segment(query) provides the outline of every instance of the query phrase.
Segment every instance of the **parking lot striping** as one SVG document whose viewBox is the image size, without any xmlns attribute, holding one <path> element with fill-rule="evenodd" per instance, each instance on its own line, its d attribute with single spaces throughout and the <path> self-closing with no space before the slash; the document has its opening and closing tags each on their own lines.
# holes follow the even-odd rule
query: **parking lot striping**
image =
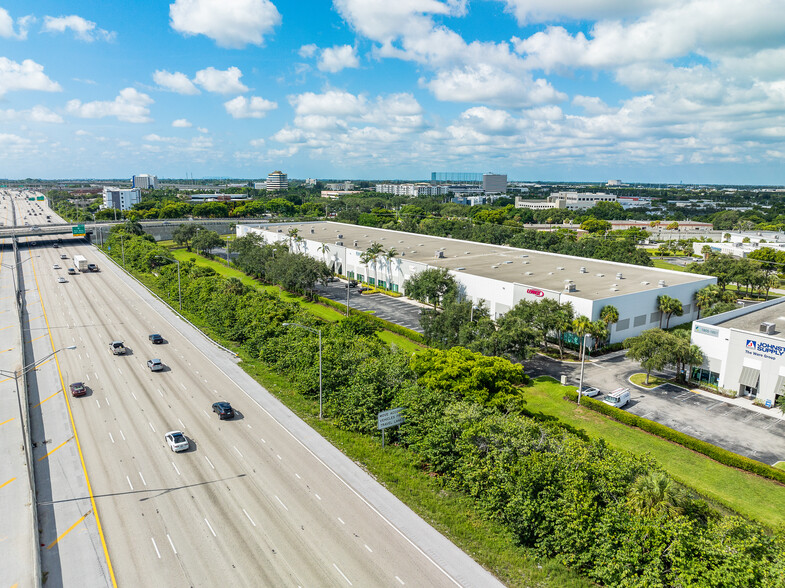
<svg viewBox="0 0 785 588">
<path fill-rule="evenodd" d="M 0 483 L 0 488 L 2 488 L 14 481 L 17 478 L 15 477 L 14 477 L 1 484 Z"/>
<path fill-rule="evenodd" d="M 161 556 L 156 544 L 155 540 L 151 536 L 151 540 L 153 544 L 154 548 L 159 559 L 161 559 Z"/>
<path fill-rule="evenodd" d="M 184 390 L 188 390 L 187 389 L 181 382 L 180 385 Z"/>
<path fill-rule="evenodd" d="M 31 408 L 35 408 L 41 405 L 48 400 L 52 398 L 60 393 L 60 391 L 58 391 L 31 407 Z"/>
<path fill-rule="evenodd" d="M 148 423 L 150 427 L 154 433 L 156 432 L 154 428 L 154 427 L 151 422 L 148 422 Z"/>
<path fill-rule="evenodd" d="M 214 537 L 218 537 L 217 536 L 215 532 L 209 522 L 205 517 L 204 520 Z"/>
<path fill-rule="evenodd" d="M 160 389 L 158 391 L 159 395 L 163 398 L 163 395 Z"/>
<path fill-rule="evenodd" d="M 17 325 L 11 325 L 4 327 L 0 328 L 0 331 L 2 331 L 15 326 Z"/>
<path fill-rule="evenodd" d="M 11 347 L 13 348 L 9 348 L 2 351 L 0 351 L 0 353 L 4 353 L 10 351 L 11 351 L 15 348 Z"/>
<path fill-rule="evenodd" d="M 373 553 L 373 550 L 366 544 L 364 545 L 367 550 L 371 553 Z"/>
<path fill-rule="evenodd" d="M 315 497 L 321 501 L 321 497 L 316 493 L 315 494 L 314 493 Z"/>
<path fill-rule="evenodd" d="M 205 458 L 212 469 L 216 469 L 215 468 L 212 463 L 206 455 Z"/>
<path fill-rule="evenodd" d="M 123 440 L 125 441 L 126 439 L 121 429 L 120 432 L 120 433 Z"/>
<path fill-rule="evenodd" d="M 339 517 L 337 517 L 337 519 L 340 523 L 345 525 L 346 523 Z"/>
<path fill-rule="evenodd" d="M 236 446 L 233 446 L 235 450 L 241 458 L 243 457 L 242 453 L 238 450 Z"/>
<path fill-rule="evenodd" d="M 122 372 L 120 368 L 118 368 L 118 372 L 119 372 L 121 376 L 122 374 Z"/>
<path fill-rule="evenodd" d="M 147 486 L 146 482 L 141 472 L 138 472 L 141 479 L 145 487 L 146 486 Z"/>
<path fill-rule="evenodd" d="M 282 505 L 284 509 L 288 511 L 288 509 L 286 506 L 277 495 L 275 496 L 276 500 Z"/>
<path fill-rule="evenodd" d="M 81 517 L 65 531 L 54 541 L 47 546 L 47 550 L 51 549 L 55 545 L 69 533 L 87 517 L 93 510 L 90 510 Z"/>
<path fill-rule="evenodd" d="M 247 426 L 249 429 L 252 428 L 250 424 L 247 424 Z"/>
<path fill-rule="evenodd" d="M 37 337 L 35 338 L 30 341 L 31 343 L 46 336 L 46 334 L 44 334 Z"/>
<path fill-rule="evenodd" d="M 99 377 L 98 373 L 94 373 L 96 379 L 99 379 Z"/>
<path fill-rule="evenodd" d="M 131 489 L 132 490 L 133 490 L 133 486 L 131 482 L 129 477 L 127 476 L 126 476 L 128 483 Z"/>
<path fill-rule="evenodd" d="M 70 441 L 70 438 L 65 441 L 53 449 L 43 456 L 37 459 L 39 460 L 36 461 L 41 461 L 56 451 L 64 445 L 69 441 Z"/>
<path fill-rule="evenodd" d="M 0 427 L 1 426 L 13 420 L 14 420 L 15 417 L 11 417 L 13 418 L 7 419 L 7 420 L 0 423 Z"/>
<path fill-rule="evenodd" d="M 242 509 L 244 513 L 248 519 L 255 528 L 256 524 L 252 519 L 245 509 Z"/>
<path fill-rule="evenodd" d="M 167 538 L 173 551 L 176 556 L 177 554 L 177 552 L 175 547 L 173 543 L 169 534 L 167 534 Z"/>
<path fill-rule="evenodd" d="M 114 439 L 111 432 L 107 433 L 109 434 L 110 439 L 113 444 L 115 443 Z"/>
<path fill-rule="evenodd" d="M 178 475 L 181 475 L 179 470 L 174 462 L 171 462 Z"/>
<path fill-rule="evenodd" d="M 351 586 L 353 585 L 345 575 L 338 567 L 334 562 L 333 565 L 335 568 L 348 584 Z"/>
<path fill-rule="evenodd" d="M 395 576 L 395 578 L 401 585 L 405 585 L 404 581 L 397 576 Z"/>
</svg>

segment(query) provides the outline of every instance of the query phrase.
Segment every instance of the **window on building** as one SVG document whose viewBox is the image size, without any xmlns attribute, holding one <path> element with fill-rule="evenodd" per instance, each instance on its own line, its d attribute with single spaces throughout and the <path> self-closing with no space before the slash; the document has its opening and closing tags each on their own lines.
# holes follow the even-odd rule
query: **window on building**
<svg viewBox="0 0 785 588">
<path fill-rule="evenodd" d="M 386 282 L 381 280 L 378 281 L 378 287 L 386 289 L 387 287 Z"/>
<path fill-rule="evenodd" d="M 683 305 L 683 314 L 686 315 L 690 314 L 691 312 L 692 307 L 691 304 L 687 304 Z"/>
<path fill-rule="evenodd" d="M 616 331 L 620 331 L 627 330 L 629 327 L 630 319 L 621 319 L 623 320 L 619 320 L 616 324 Z"/>
<path fill-rule="evenodd" d="M 349 271 L 347 274 L 347 277 L 351 279 L 354 279 L 355 277 L 355 275 L 353 271 Z"/>
<path fill-rule="evenodd" d="M 716 386 L 718 385 L 719 374 L 704 368 L 698 367 L 694 367 L 692 371 L 692 379 L 699 382 L 704 382 Z"/>
<path fill-rule="evenodd" d="M 356 281 L 362 282 L 364 281 L 364 277 L 363 275 L 358 273 L 356 279 L 358 280 Z"/>
<path fill-rule="evenodd" d="M 397 284 L 393 283 L 390 285 L 390 289 L 394 292 L 399 292 L 399 288 Z"/>
<path fill-rule="evenodd" d="M 368 278 L 368 283 L 371 285 L 375 285 L 375 279 L 371 277 Z"/>
</svg>

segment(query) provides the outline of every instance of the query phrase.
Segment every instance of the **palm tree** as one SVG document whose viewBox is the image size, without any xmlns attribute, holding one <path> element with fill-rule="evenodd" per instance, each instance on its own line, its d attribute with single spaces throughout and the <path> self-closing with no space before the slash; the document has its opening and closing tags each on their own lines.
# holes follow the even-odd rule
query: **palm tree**
<svg viewBox="0 0 785 588">
<path fill-rule="evenodd" d="M 612 305 L 605 305 L 600 311 L 599 318 L 605 325 L 607 332 L 608 332 L 606 336 L 609 340 L 610 336 L 610 326 L 618 322 L 619 318 L 619 313 L 616 307 Z"/>
<path fill-rule="evenodd" d="M 717 302 L 720 296 L 720 291 L 718 286 L 714 285 L 709 285 L 700 290 L 695 293 L 695 299 L 698 310 L 698 319 L 700 319 L 700 312 L 710 307 Z"/>
<path fill-rule="evenodd" d="M 391 266 L 393 259 L 399 255 L 399 252 L 394 248 L 390 248 L 384 253 L 387 263 L 388 285 L 388 289 L 392 281 L 392 271 Z"/>
<path fill-rule="evenodd" d="M 322 254 L 325 259 L 324 261 L 326 265 L 327 264 L 326 257 L 329 252 L 330 252 L 330 248 L 326 243 L 322 243 L 317 249 Z"/>
<path fill-rule="evenodd" d="M 771 274 L 766 277 L 766 279 L 764 283 L 766 291 L 766 299 L 768 299 L 770 289 L 779 287 L 780 281 L 778 277 L 774 274 Z"/>
<path fill-rule="evenodd" d="M 633 512 L 646 516 L 655 516 L 662 515 L 671 517 L 682 513 L 686 504 L 689 499 L 685 490 L 677 484 L 662 471 L 652 471 L 647 474 L 639 476 L 629 488 L 627 498 L 627 504 Z"/>
<path fill-rule="evenodd" d="M 369 264 L 373 264 L 375 273 L 375 282 L 378 283 L 378 272 L 376 263 L 380 256 L 384 253 L 384 249 L 382 245 L 376 242 L 372 242 L 371 246 L 362 253 L 360 257 L 360 262 L 366 266 L 366 271 Z"/>
<path fill-rule="evenodd" d="M 683 308 L 681 302 L 677 299 L 665 295 L 657 296 L 657 306 L 661 313 L 659 325 L 661 329 L 662 316 L 666 315 L 666 329 L 668 328 L 670 319 L 673 314 L 677 316 L 682 316 L 683 312 Z"/>
<path fill-rule="evenodd" d="M 287 238 L 290 250 L 295 250 L 295 244 L 300 242 L 303 238 L 299 236 L 299 229 L 295 228 L 288 229 Z"/>
</svg>

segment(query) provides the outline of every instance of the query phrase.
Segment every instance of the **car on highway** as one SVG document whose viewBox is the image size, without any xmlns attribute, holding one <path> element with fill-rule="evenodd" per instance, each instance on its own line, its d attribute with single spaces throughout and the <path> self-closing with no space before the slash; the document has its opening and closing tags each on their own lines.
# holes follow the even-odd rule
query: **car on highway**
<svg viewBox="0 0 785 588">
<path fill-rule="evenodd" d="M 53 263 L 53 269 L 58 270 L 56 269 L 60 269 L 60 268 L 59 264 L 55 263 L 54 265 Z"/>
<path fill-rule="evenodd" d="M 87 267 L 90 272 L 99 272 L 100 270 L 96 264 L 89 263 Z"/>
<path fill-rule="evenodd" d="M 84 383 L 80 382 L 76 382 L 71 384 L 70 385 L 70 389 L 72 396 L 77 397 L 86 396 L 86 389 Z"/>
<path fill-rule="evenodd" d="M 59 282 L 57 283 L 66 283 L 66 279 L 64 277 L 60 276 L 57 281 Z"/>
<path fill-rule="evenodd" d="M 111 351 L 113 355 L 123 355 L 127 352 L 122 341 L 114 341 L 109 344 L 110 351 Z"/>
<path fill-rule="evenodd" d="M 163 337 L 159 334 L 155 333 L 149 335 L 149 339 L 152 344 L 162 344 L 164 341 Z"/>
<path fill-rule="evenodd" d="M 594 397 L 600 395 L 600 390 L 595 387 L 583 386 L 581 393 L 582 396 L 590 397 Z M 578 388 L 576 388 L 576 393 L 578 392 Z"/>
<path fill-rule="evenodd" d="M 190 444 L 188 440 L 182 431 L 171 431 L 165 434 L 165 439 L 170 448 L 174 452 L 188 451 Z"/>
<path fill-rule="evenodd" d="M 235 416 L 234 410 L 228 402 L 223 401 L 217 402 L 212 405 L 213 412 L 217 413 L 220 420 L 231 419 Z"/>
<path fill-rule="evenodd" d="M 76 275 L 76 273 L 77 273 L 75 269 L 76 268 L 70 267 L 67 269 L 67 273 L 70 275 Z"/>
<path fill-rule="evenodd" d="M 153 372 L 157 371 L 161 371 L 164 369 L 164 365 L 159 358 L 155 358 L 147 361 L 147 367 Z"/>
<path fill-rule="evenodd" d="M 60 248 L 60 245 L 58 243 L 54 243 L 56 244 L 53 244 L 53 248 L 58 249 L 56 248 Z"/>
<path fill-rule="evenodd" d="M 68 256 L 65 254 L 61 254 L 60 257 L 61 261 L 62 260 L 68 259 Z"/>
</svg>

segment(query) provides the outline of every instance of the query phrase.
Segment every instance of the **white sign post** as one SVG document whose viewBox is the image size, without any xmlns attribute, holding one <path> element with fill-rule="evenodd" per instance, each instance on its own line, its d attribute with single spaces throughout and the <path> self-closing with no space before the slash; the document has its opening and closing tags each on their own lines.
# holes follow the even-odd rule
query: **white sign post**
<svg viewBox="0 0 785 588">
<path fill-rule="evenodd" d="M 378 413 L 377 422 L 377 429 L 382 430 L 382 447 L 385 447 L 385 429 L 390 427 L 397 426 L 404 423 L 405 421 L 404 417 L 400 414 L 403 409 L 404 408 L 400 407 Z"/>
</svg>

